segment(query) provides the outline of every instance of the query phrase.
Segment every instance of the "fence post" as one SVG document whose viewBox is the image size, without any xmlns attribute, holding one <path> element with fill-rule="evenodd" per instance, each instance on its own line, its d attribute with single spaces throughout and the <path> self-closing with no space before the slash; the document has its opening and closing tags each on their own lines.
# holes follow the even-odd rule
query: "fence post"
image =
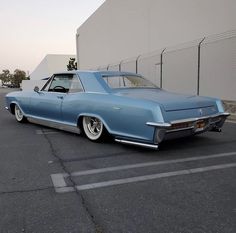
<svg viewBox="0 0 236 233">
<path fill-rule="evenodd" d="M 200 91 L 200 63 L 201 59 L 200 61 L 201 51 L 201 45 L 202 43 L 205 39 L 205 37 L 199 42 L 198 47 L 198 67 L 197 82 L 197 95 L 199 95 Z"/>
<path fill-rule="evenodd" d="M 164 48 L 161 53 L 160 58 L 160 88 L 162 88 L 163 82 L 163 58 L 164 50 L 165 52 L 166 48 Z"/>
<path fill-rule="evenodd" d="M 138 74 L 138 61 L 141 55 L 139 55 L 136 60 L 136 74 Z"/>
<path fill-rule="evenodd" d="M 119 64 L 119 71 L 121 71 L 121 67 L 123 60 L 121 60 Z"/>
</svg>

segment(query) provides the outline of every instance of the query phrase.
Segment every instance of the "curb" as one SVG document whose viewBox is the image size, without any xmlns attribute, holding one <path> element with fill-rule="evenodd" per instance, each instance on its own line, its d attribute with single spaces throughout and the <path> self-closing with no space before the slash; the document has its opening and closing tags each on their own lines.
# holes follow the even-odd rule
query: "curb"
<svg viewBox="0 0 236 233">
<path fill-rule="evenodd" d="M 234 121 L 236 124 L 236 114 L 230 113 L 231 114 L 227 119 L 227 120 Z"/>
<path fill-rule="evenodd" d="M 230 113 L 230 116 L 226 119 L 228 120 L 236 123 L 236 101 L 223 101 L 223 106 L 224 104 L 225 111 Z"/>
</svg>

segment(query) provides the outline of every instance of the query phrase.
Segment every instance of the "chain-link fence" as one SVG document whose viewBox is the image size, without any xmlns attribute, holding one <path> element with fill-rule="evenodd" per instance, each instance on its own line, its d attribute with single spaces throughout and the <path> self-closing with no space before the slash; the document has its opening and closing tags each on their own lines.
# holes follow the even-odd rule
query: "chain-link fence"
<svg viewBox="0 0 236 233">
<path fill-rule="evenodd" d="M 167 90 L 189 94 L 197 94 L 217 97 L 228 100 L 236 100 L 236 30 L 212 36 L 201 38 L 198 40 L 173 47 L 166 48 L 152 53 L 140 55 L 136 57 L 120 61 L 116 63 L 105 66 L 99 67 L 98 70 L 128 71 L 141 74 L 157 85 Z"/>
</svg>

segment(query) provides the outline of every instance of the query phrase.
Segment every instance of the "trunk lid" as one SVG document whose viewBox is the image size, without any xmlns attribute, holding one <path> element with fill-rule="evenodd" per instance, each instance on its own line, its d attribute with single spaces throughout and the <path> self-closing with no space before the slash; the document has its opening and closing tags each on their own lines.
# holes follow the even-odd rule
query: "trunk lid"
<svg viewBox="0 0 236 233">
<path fill-rule="evenodd" d="M 129 88 L 131 89 L 119 89 L 116 93 L 117 95 L 126 96 L 132 98 L 146 100 L 152 101 L 162 105 L 166 112 L 167 111 L 176 111 L 180 110 L 193 109 L 209 107 L 215 106 L 215 100 L 207 97 L 202 97 L 194 95 L 186 95 L 168 92 L 160 89 L 153 89 L 149 88 L 145 89 L 133 89 Z"/>
</svg>

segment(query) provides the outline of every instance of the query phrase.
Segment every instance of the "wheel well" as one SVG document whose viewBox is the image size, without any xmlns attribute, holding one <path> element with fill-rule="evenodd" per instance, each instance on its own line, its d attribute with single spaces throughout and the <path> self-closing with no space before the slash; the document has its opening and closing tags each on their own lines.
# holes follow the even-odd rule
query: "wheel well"
<svg viewBox="0 0 236 233">
<path fill-rule="evenodd" d="M 107 129 L 106 125 L 104 123 L 103 119 L 99 118 L 101 117 L 91 115 L 89 114 L 83 114 L 85 115 L 80 115 L 77 122 L 77 128 L 78 126 L 80 130 L 82 135 L 86 135 L 85 130 L 84 132 L 83 121 L 83 117 L 87 116 L 91 117 L 95 117 L 99 119 L 103 124 L 103 131 L 101 137 L 97 140 L 95 141 L 102 141 L 111 140 L 113 138 Z"/>
<path fill-rule="evenodd" d="M 83 116 L 79 116 L 77 123 L 77 127 L 81 130 L 82 133 L 83 131 L 83 126 L 82 119 L 83 121 Z"/>
<path fill-rule="evenodd" d="M 89 114 L 87 115 L 80 115 L 77 122 L 77 127 L 79 127 L 79 129 L 80 129 L 82 133 L 84 133 L 83 126 L 83 117 L 86 116 L 91 116 Z M 102 122 L 104 126 L 104 128 L 108 133 L 109 131 L 107 129 L 106 125 L 105 125 L 103 120 L 99 118 Z"/>
<path fill-rule="evenodd" d="M 15 106 L 16 104 L 15 103 L 11 103 L 10 105 L 10 109 L 12 114 L 15 114 Z"/>
</svg>

